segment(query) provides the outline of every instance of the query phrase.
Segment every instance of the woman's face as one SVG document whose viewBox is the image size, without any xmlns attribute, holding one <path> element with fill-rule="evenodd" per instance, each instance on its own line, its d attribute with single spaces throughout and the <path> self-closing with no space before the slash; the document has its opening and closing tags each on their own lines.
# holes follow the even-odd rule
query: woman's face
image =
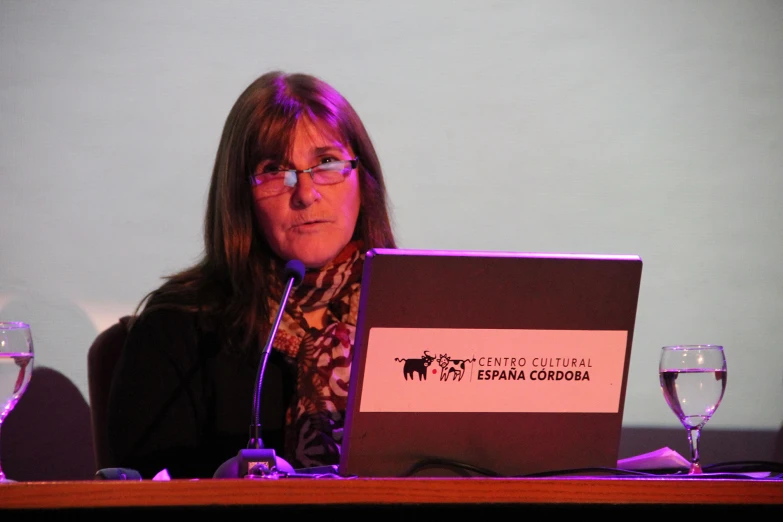
<svg viewBox="0 0 783 522">
<path fill-rule="evenodd" d="M 330 185 L 316 185 L 309 173 L 298 174 L 297 184 L 284 194 L 262 197 L 254 188 L 255 214 L 267 241 L 274 252 L 284 260 L 298 259 L 308 268 L 325 266 L 350 242 L 354 232 L 360 207 L 360 192 L 357 169 L 353 169 L 343 182 Z M 323 132 L 319 126 L 303 119 L 296 127 L 293 138 L 290 164 L 269 166 L 263 161 L 258 168 L 304 170 L 330 161 L 349 160 L 355 157 L 350 147 L 338 141 L 328 132 Z"/>
</svg>

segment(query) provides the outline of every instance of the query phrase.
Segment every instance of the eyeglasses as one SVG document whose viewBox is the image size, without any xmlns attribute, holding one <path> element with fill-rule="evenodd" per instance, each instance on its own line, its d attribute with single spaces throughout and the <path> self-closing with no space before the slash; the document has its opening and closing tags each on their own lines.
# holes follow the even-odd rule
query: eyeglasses
<svg viewBox="0 0 783 522">
<path fill-rule="evenodd" d="M 321 164 L 308 169 L 298 170 L 294 169 L 265 171 L 259 168 L 250 178 L 251 184 L 258 195 L 265 196 L 278 195 L 290 191 L 297 183 L 299 174 L 308 173 L 316 185 L 328 185 L 341 183 L 358 165 L 358 157 L 350 160 L 333 161 Z"/>
</svg>

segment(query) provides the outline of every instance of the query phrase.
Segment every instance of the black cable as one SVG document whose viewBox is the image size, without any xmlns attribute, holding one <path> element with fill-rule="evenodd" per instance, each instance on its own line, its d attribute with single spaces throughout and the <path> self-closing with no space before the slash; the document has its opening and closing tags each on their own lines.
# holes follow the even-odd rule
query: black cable
<svg viewBox="0 0 783 522">
<path fill-rule="evenodd" d="M 779 472 L 783 472 L 783 463 L 774 461 L 752 460 L 750 461 L 732 461 L 719 463 L 703 466 L 702 470 L 705 472 L 719 472 L 723 471 L 734 472 L 768 472 L 772 473 Z"/>
<path fill-rule="evenodd" d="M 594 476 L 598 474 L 604 475 L 667 478 L 698 479 L 739 479 L 748 480 L 769 479 L 778 480 L 783 478 L 783 466 L 780 462 L 764 461 L 743 461 L 718 463 L 703 467 L 704 474 L 689 475 L 687 470 L 676 470 L 668 469 L 641 471 L 617 468 L 599 467 L 578 468 L 554 470 L 520 475 L 504 476 L 491 469 L 483 468 L 462 462 L 448 459 L 434 458 L 426 458 L 417 462 L 406 471 L 400 477 L 410 477 L 421 471 L 434 468 L 449 471 L 461 476 L 468 477 L 478 475 L 500 478 L 529 478 L 558 477 L 578 475 Z M 762 477 L 754 477 L 744 474 L 752 472 L 769 472 L 770 476 Z"/>
<path fill-rule="evenodd" d="M 475 466 L 465 463 L 448 459 L 434 458 L 426 458 L 417 462 L 401 475 L 401 477 L 410 477 L 423 470 L 427 469 L 438 468 L 448 470 L 463 476 L 468 477 L 472 476 L 471 473 L 492 477 L 501 477 L 498 473 L 492 470 Z"/>
<path fill-rule="evenodd" d="M 493 470 L 476 466 L 458 461 L 448 459 L 432 458 L 427 458 L 419 461 L 409 468 L 401 477 L 410 477 L 423 470 L 435 468 L 450 471 L 460 475 L 468 477 L 478 475 L 499 478 L 510 478 L 560 476 L 600 472 L 605 474 L 614 475 L 645 476 L 653 477 L 658 475 L 652 473 L 614 468 L 580 468 L 561 470 L 548 471 L 523 475 L 502 475 Z"/>
<path fill-rule="evenodd" d="M 635 470 L 630 470 L 618 468 L 598 467 L 589 467 L 587 468 L 579 468 L 555 470 L 526 474 L 513 476 L 516 478 L 529 478 L 552 477 L 575 475 L 581 475 L 597 473 L 603 474 L 614 475 L 640 476 L 651 477 L 660 477 L 661 475 L 657 473 L 647 472 Z"/>
</svg>

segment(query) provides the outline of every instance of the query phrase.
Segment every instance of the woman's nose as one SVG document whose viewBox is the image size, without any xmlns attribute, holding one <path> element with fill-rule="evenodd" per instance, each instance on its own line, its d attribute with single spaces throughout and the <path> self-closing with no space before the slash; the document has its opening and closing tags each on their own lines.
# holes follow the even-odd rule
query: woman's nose
<svg viewBox="0 0 783 522">
<path fill-rule="evenodd" d="M 305 172 L 297 175 L 297 182 L 293 189 L 292 202 L 296 207 L 308 207 L 316 201 L 320 199 L 321 196 L 317 189 L 317 186 L 314 182 L 310 173 Z"/>
</svg>

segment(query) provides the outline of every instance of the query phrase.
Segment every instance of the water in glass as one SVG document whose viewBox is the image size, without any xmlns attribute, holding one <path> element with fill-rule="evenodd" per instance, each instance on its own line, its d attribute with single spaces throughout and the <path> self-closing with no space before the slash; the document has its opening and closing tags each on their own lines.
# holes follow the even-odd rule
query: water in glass
<svg viewBox="0 0 783 522">
<path fill-rule="evenodd" d="M 702 473 L 698 446 L 701 430 L 717 409 L 723 397 L 727 380 L 727 369 L 723 346 L 703 344 L 704 345 L 686 345 L 664 346 L 660 357 L 659 370 L 660 384 L 665 400 L 687 431 L 689 441 L 691 462 L 689 474 L 698 474 Z"/>
<path fill-rule="evenodd" d="M 0 429 L 4 420 L 13 409 L 22 396 L 30 381 L 32 373 L 34 356 L 32 338 L 29 325 L 19 322 L 0 322 Z M 7 479 L 0 464 L 0 482 L 13 482 L 13 480 Z"/>
</svg>

